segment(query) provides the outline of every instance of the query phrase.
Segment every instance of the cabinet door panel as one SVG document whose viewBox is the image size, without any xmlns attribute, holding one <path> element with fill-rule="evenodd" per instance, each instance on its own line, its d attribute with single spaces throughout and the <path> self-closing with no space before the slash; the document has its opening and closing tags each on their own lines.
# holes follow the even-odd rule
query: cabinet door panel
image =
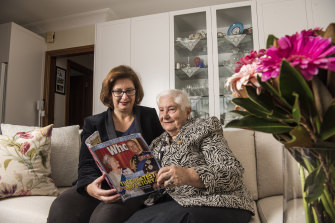
<svg viewBox="0 0 335 223">
<path fill-rule="evenodd" d="M 281 37 L 285 35 L 290 35 L 296 32 L 307 28 L 307 24 L 306 5 L 305 0 L 258 0 L 257 4 L 258 12 L 259 29 L 260 35 L 259 34 L 260 42 L 260 47 L 265 49 L 267 38 L 269 34 L 273 34 L 278 37 Z"/>
<path fill-rule="evenodd" d="M 93 92 L 93 114 L 96 114 L 106 110 L 106 107 L 101 103 L 100 98 L 101 85 L 103 80 L 106 76 L 109 71 L 114 67 L 120 65 L 130 65 L 130 19 L 121 20 L 97 24 L 96 29 L 95 52 L 94 58 L 95 62 L 94 69 Z"/>
<path fill-rule="evenodd" d="M 206 117 L 214 115 L 213 77 L 213 73 L 212 58 L 213 54 L 212 47 L 211 24 L 211 16 L 209 7 L 203 7 L 205 8 L 200 8 L 178 11 L 170 13 L 170 43 L 171 47 L 170 62 L 170 78 L 171 87 L 173 88 L 185 90 L 190 96 L 191 106 L 192 110 L 191 117 Z"/>
<path fill-rule="evenodd" d="M 157 94 L 164 90 L 169 88 L 169 17 L 167 13 L 153 15 L 133 18 L 131 21 L 131 64 L 134 69 L 140 76 L 145 95 L 142 101 L 141 105 L 157 108 L 156 99 Z"/>
<path fill-rule="evenodd" d="M 225 124 L 238 117 L 238 115 L 229 111 L 233 111 L 235 106 L 232 102 L 232 93 L 229 88 L 225 87 L 226 80 L 235 73 L 236 62 L 240 60 L 241 57 L 250 53 L 250 50 L 253 50 L 258 47 L 256 20 L 255 16 L 255 4 L 248 2 L 242 2 L 237 4 L 228 4 L 212 7 L 212 21 L 213 51 L 214 77 L 215 107 L 215 115 L 220 117 L 221 123 Z M 235 29 L 235 33 L 231 32 Z"/>
<path fill-rule="evenodd" d="M 326 29 L 329 24 L 333 22 L 335 22 L 335 11 L 334 13 L 335 7 L 335 1 L 333 0 L 307 0 L 307 16 L 309 24 L 309 28 L 320 27 L 324 29 Z"/>
</svg>

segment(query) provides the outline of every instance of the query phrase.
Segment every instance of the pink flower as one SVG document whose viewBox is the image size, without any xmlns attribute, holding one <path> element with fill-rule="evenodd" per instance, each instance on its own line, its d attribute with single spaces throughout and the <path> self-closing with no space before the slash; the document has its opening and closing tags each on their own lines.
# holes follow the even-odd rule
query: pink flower
<svg viewBox="0 0 335 223">
<path fill-rule="evenodd" d="M 316 36 L 315 31 L 319 30 L 317 28 L 313 30 L 304 30 L 291 36 L 285 36 L 278 40 L 279 47 L 270 47 L 266 52 L 266 57 L 260 58 L 260 62 L 257 71 L 262 73 L 262 81 L 266 81 L 272 78 L 276 78 L 279 74 L 282 60 L 285 59 L 294 67 L 299 70 L 306 80 L 311 80 L 313 76 L 318 74 L 318 69 L 320 68 L 328 70 L 335 71 L 335 57 L 326 57 L 335 53 L 335 46 L 331 46 L 331 39 L 323 38 L 320 36 Z"/>
<path fill-rule="evenodd" d="M 18 134 L 20 138 L 28 139 L 32 139 L 34 137 L 29 133 L 31 132 L 20 132 L 16 133 L 17 136 Z"/>
<path fill-rule="evenodd" d="M 257 80 L 257 76 L 258 74 L 257 69 L 257 65 L 260 57 L 264 56 L 265 52 L 265 50 L 261 49 L 257 54 L 257 51 L 250 51 L 250 54 L 244 57 L 241 57 L 240 61 L 236 63 L 235 74 L 228 78 L 225 85 L 226 87 L 230 86 L 231 91 L 238 94 L 239 97 L 244 96 L 242 92 L 244 87 L 245 86 L 249 85 L 253 85 L 257 88 L 257 92 L 260 93 L 260 86 Z"/>
<path fill-rule="evenodd" d="M 259 52 L 251 50 L 249 55 L 244 56 L 246 57 L 242 57 L 241 56 L 240 61 L 236 62 L 235 73 L 238 73 L 242 67 L 243 65 L 252 64 L 254 62 L 258 61 L 259 58 L 263 56 L 264 56 L 266 51 L 264 49 L 260 49 Z"/>
<path fill-rule="evenodd" d="M 247 64 L 242 66 L 239 71 L 240 72 L 236 73 L 227 79 L 226 83 L 226 87 L 230 86 L 231 91 L 234 92 L 238 92 L 243 90 L 244 86 L 250 85 L 252 84 L 257 87 L 257 91 L 259 94 L 260 90 L 260 85 L 257 80 L 257 74 L 258 76 L 257 69 L 257 64 L 258 63 L 254 62 L 251 64 Z"/>
<path fill-rule="evenodd" d="M 29 142 L 26 142 L 22 143 L 20 147 L 20 151 L 22 154 L 26 154 L 26 153 L 30 148 L 30 143 Z"/>
</svg>

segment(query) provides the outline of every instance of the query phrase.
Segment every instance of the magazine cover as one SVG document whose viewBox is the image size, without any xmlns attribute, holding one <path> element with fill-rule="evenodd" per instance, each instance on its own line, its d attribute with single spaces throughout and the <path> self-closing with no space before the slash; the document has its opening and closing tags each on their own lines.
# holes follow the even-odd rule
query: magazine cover
<svg viewBox="0 0 335 223">
<path fill-rule="evenodd" d="M 155 191 L 153 187 L 156 180 L 156 176 L 160 168 L 160 166 L 140 133 L 137 133 L 103 142 L 102 143 L 98 132 L 97 131 L 87 138 L 85 142 L 101 171 L 106 173 L 106 180 L 111 188 L 115 188 L 120 194 L 123 201 L 133 197 L 135 197 Z"/>
</svg>

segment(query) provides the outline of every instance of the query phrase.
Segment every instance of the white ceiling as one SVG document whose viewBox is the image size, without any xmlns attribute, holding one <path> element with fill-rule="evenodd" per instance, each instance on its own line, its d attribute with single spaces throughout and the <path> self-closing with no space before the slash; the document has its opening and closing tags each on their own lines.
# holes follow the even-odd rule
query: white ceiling
<svg viewBox="0 0 335 223">
<path fill-rule="evenodd" d="M 242 1 L 240 0 L 0 0 L 0 24 L 10 22 L 14 22 L 23 26 L 31 24 L 64 17 L 87 12 L 104 9 L 109 9 L 109 15 L 112 20 L 132 17 L 164 12 L 213 5 Z"/>
</svg>

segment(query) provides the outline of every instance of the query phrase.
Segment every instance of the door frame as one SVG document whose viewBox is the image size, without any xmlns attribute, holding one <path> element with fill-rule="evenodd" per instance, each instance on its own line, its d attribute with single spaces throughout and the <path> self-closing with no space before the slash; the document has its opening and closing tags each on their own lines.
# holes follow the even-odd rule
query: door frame
<svg viewBox="0 0 335 223">
<path fill-rule="evenodd" d="M 71 83 L 70 69 L 75 69 L 73 70 L 79 71 L 84 74 L 84 76 L 88 77 L 89 75 L 91 80 L 93 79 L 93 70 L 92 70 L 81 65 L 71 60 L 68 60 L 67 63 L 67 67 L 68 75 L 65 77 L 67 78 L 66 82 L 68 83 L 66 86 L 67 90 L 65 91 L 70 92 Z M 70 94 L 66 94 L 65 114 L 65 126 L 69 125 L 69 118 L 70 98 Z M 89 93 L 89 97 L 91 98 L 91 102 L 93 102 L 93 93 L 91 90 Z M 92 113 L 93 108 L 91 104 L 91 111 Z"/>
<path fill-rule="evenodd" d="M 94 53 L 94 45 L 86 45 L 88 46 L 83 46 L 64 49 L 49 51 L 46 52 L 45 57 L 45 63 L 44 86 L 44 91 L 43 95 L 45 115 L 42 120 L 42 125 L 45 126 L 54 123 L 54 114 L 55 92 L 55 86 L 56 64 L 56 57 L 62 57 L 75 56 L 87 54 Z M 66 88 L 65 94 L 68 94 L 68 88 Z"/>
</svg>

